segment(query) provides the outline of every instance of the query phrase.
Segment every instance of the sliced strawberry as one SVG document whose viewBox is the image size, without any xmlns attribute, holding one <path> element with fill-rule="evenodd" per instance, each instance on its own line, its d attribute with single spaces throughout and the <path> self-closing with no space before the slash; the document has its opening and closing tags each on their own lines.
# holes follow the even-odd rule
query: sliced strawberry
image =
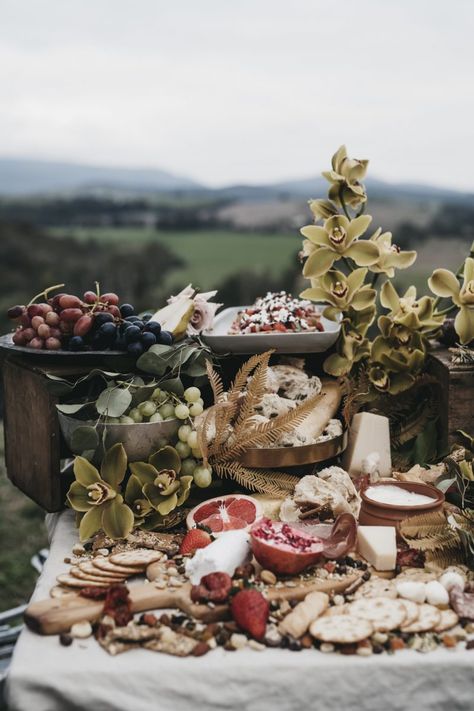
<svg viewBox="0 0 474 711">
<path fill-rule="evenodd" d="M 204 548 L 212 542 L 212 539 L 209 533 L 200 529 L 196 528 L 187 532 L 181 544 L 179 551 L 180 555 L 192 555 L 197 549 Z"/>
</svg>

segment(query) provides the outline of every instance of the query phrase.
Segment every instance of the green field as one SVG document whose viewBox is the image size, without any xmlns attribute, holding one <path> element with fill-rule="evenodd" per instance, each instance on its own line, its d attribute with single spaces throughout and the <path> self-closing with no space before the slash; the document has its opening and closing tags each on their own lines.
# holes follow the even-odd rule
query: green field
<svg viewBox="0 0 474 711">
<path fill-rule="evenodd" d="M 186 262 L 185 267 L 171 272 L 166 280 L 166 287 L 172 290 L 191 282 L 203 291 L 212 290 L 227 277 L 238 272 L 244 271 L 277 276 L 297 260 L 297 254 L 302 242 L 296 229 L 294 235 L 283 236 L 264 233 L 251 233 L 220 230 L 210 231 L 183 231 L 177 232 L 135 228 L 55 228 L 50 231 L 57 237 L 72 236 L 81 240 L 94 239 L 102 241 L 140 245 L 152 241 L 158 241 L 175 253 Z"/>
</svg>

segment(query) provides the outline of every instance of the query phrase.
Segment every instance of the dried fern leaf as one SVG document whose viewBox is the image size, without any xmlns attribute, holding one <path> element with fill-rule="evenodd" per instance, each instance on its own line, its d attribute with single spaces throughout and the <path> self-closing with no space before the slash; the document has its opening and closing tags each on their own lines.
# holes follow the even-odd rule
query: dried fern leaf
<svg viewBox="0 0 474 711">
<path fill-rule="evenodd" d="M 240 393 L 246 387 L 248 378 L 249 378 L 252 372 L 262 361 L 262 357 L 265 356 L 268 362 L 270 357 L 274 351 L 272 350 L 262 354 L 258 354 L 254 355 L 243 364 L 239 370 L 229 390 L 229 396 L 230 396 L 236 393 Z"/>
<path fill-rule="evenodd" d="M 218 404 L 215 409 L 215 435 L 209 447 L 209 455 L 214 456 L 225 443 L 225 442 L 229 436 L 229 430 L 237 408 L 238 403 L 236 401 L 232 402 L 223 402 Z"/>
<path fill-rule="evenodd" d="M 402 536 L 406 536 L 412 538 L 416 538 L 421 530 L 421 535 L 426 535 L 431 531 L 436 532 L 448 526 L 448 523 L 445 514 L 441 511 L 436 511 L 410 517 L 405 519 L 400 522 L 400 532 Z"/>
<path fill-rule="evenodd" d="M 464 563 L 464 558 L 461 548 L 456 549 L 440 549 L 427 552 L 426 559 L 427 561 L 435 563 L 441 568 L 446 568 L 454 564 L 460 564 Z"/>
<path fill-rule="evenodd" d="M 260 361 L 255 370 L 253 377 L 248 385 L 246 393 L 241 400 L 239 413 L 234 426 L 235 434 L 238 437 L 241 432 L 247 428 L 249 419 L 255 414 L 255 407 L 261 402 L 266 390 L 266 384 L 268 364 L 271 352 L 267 352 L 260 356 Z"/>
<path fill-rule="evenodd" d="M 210 360 L 206 360 L 206 368 L 207 374 L 213 393 L 214 399 L 214 403 L 219 402 L 224 392 L 224 388 L 221 377 L 214 368 Z"/>
<path fill-rule="evenodd" d="M 220 462 L 213 464 L 214 471 L 222 478 L 226 478 L 234 480 L 241 486 L 249 490 L 267 494 L 279 498 L 286 498 L 298 482 L 299 478 L 281 472 L 267 471 L 263 471 L 247 468 L 235 462 Z"/>
</svg>

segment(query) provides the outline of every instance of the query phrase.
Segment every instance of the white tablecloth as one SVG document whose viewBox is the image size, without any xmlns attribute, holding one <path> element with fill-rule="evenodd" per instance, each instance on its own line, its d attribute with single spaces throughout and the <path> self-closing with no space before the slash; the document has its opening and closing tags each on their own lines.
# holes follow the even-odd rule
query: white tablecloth
<svg viewBox="0 0 474 711">
<path fill-rule="evenodd" d="M 57 637 L 40 637 L 26 629 L 21 635 L 14 654 L 8 680 L 7 695 L 12 711 L 65 711 L 71 709 L 86 709 L 90 711 L 201 711 L 243 709 L 250 711 L 303 711 L 356 709 L 370 711 L 415 709 L 419 711 L 473 710 L 474 706 L 474 651 L 440 649 L 427 655 L 405 650 L 393 656 L 383 654 L 367 658 L 320 653 L 315 650 L 306 650 L 298 653 L 280 650 L 226 652 L 219 648 L 200 658 L 179 658 L 144 650 L 133 650 L 112 658 L 92 639 L 76 642 L 69 648 L 61 647 Z M 49 517 L 48 525 L 51 537 L 50 555 L 33 596 L 35 600 L 47 597 L 56 575 L 68 568 L 63 561 L 77 539 L 71 511 Z"/>
</svg>

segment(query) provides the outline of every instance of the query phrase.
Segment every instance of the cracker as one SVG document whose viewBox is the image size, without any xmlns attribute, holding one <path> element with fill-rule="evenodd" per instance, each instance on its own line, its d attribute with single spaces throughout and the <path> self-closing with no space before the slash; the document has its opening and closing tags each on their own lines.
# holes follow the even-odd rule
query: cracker
<svg viewBox="0 0 474 711">
<path fill-rule="evenodd" d="M 131 576 L 136 575 L 145 570 L 145 566 L 139 567 L 138 566 L 132 567 L 128 567 L 112 563 L 109 559 L 101 556 L 97 556 L 91 560 L 92 565 L 99 570 L 115 573 L 121 574 L 127 576 Z"/>
<path fill-rule="evenodd" d="M 395 629 L 400 628 L 406 618 L 406 614 L 404 606 L 400 601 L 384 597 L 379 597 L 375 598 L 367 599 L 362 598 L 351 603 L 350 607 L 349 614 L 370 621 L 376 631 L 386 632 Z"/>
<path fill-rule="evenodd" d="M 399 599 L 398 601 L 404 605 L 406 615 L 403 625 L 410 625 L 418 619 L 419 615 L 419 605 L 415 602 L 405 599 Z"/>
<path fill-rule="evenodd" d="M 112 579 L 98 575 L 94 575 L 87 573 L 83 572 L 80 568 L 76 567 L 72 567 L 70 570 L 70 575 L 81 580 L 101 583 L 107 586 L 121 582 L 126 579 L 123 577 L 118 579 L 116 578 Z"/>
<path fill-rule="evenodd" d="M 453 610 L 449 609 L 440 610 L 441 615 L 441 619 L 434 631 L 437 633 L 440 633 L 450 629 L 458 623 L 459 619 L 458 615 Z"/>
<path fill-rule="evenodd" d="M 109 571 L 105 571 L 98 568 L 91 562 L 80 563 L 77 568 L 86 574 L 92 575 L 92 576 L 110 579 L 112 581 L 116 580 L 120 581 L 125 579 L 126 575 L 122 573 Z"/>
<path fill-rule="evenodd" d="M 332 617 L 328 617 L 324 616 L 319 618 L 312 623 L 310 627 L 310 634 L 317 639 L 324 642 L 347 644 L 358 642 L 368 638 L 374 631 L 374 627 L 368 620 L 350 615 L 342 615 Z"/>
<path fill-rule="evenodd" d="M 419 616 L 417 620 L 410 625 L 402 626 L 402 632 L 414 633 L 430 631 L 435 629 L 441 622 L 441 611 L 437 608 L 428 604 L 421 604 L 419 607 Z"/>
<path fill-rule="evenodd" d="M 92 587 L 98 587 L 105 588 L 109 586 L 109 582 L 105 583 L 101 583 L 92 581 L 82 580 L 71 575 L 67 574 L 62 574 L 57 576 L 56 581 L 62 585 L 75 588 Z"/>
<path fill-rule="evenodd" d="M 135 550 L 123 551 L 109 555 L 109 560 L 113 563 L 135 568 L 137 567 L 142 568 L 145 566 L 163 559 L 164 555 L 162 552 L 149 549 L 137 549 Z"/>
<path fill-rule="evenodd" d="M 395 584 L 391 580 L 387 580 L 377 577 L 373 577 L 358 589 L 355 594 L 355 599 L 366 598 L 371 598 L 382 597 L 390 599 L 397 599 L 397 592 Z"/>
</svg>

